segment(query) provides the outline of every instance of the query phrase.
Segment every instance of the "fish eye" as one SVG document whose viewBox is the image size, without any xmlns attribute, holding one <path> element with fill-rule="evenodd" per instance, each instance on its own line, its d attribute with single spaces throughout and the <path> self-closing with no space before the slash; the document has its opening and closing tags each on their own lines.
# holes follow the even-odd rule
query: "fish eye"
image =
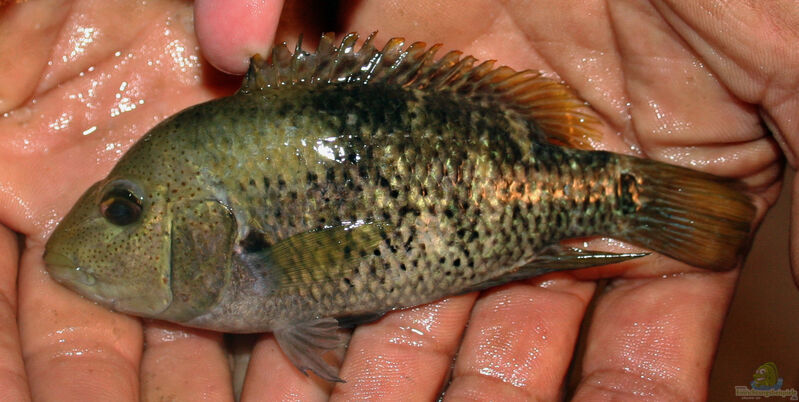
<svg viewBox="0 0 799 402">
<path fill-rule="evenodd" d="M 133 184 L 125 181 L 121 181 L 112 183 L 105 192 L 100 203 L 100 211 L 103 217 L 111 223 L 118 226 L 124 226 L 138 221 L 141 216 L 143 203 L 141 198 L 136 195 L 137 191 Z"/>
</svg>

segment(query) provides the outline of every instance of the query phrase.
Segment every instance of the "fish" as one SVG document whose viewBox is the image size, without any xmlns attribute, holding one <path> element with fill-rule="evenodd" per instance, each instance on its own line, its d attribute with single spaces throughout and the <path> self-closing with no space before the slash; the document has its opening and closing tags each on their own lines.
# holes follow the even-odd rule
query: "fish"
<svg viewBox="0 0 799 402">
<path fill-rule="evenodd" d="M 758 367 L 753 375 L 753 379 L 750 383 L 750 385 L 753 389 L 762 390 L 780 389 L 782 384 L 783 379 L 779 376 L 777 367 L 774 362 L 767 362 Z"/>
<path fill-rule="evenodd" d="M 359 46 L 359 35 L 352 33 L 337 41 L 332 33 L 323 35 L 315 52 L 304 51 L 299 40 L 293 52 L 284 43 L 273 48 L 271 57 L 255 56 L 237 93 L 185 109 L 155 126 L 126 152 L 107 176 L 89 188 L 55 229 L 47 243 L 44 258 L 50 277 L 86 298 L 118 312 L 229 333 L 273 332 L 284 354 L 307 376 L 309 371 L 329 381 L 340 381 L 337 365 L 326 362 L 323 355 L 347 343 L 341 330 L 376 320 L 388 312 L 558 271 L 605 265 L 642 257 L 650 253 L 612 253 L 566 247 L 563 241 L 596 236 L 614 238 L 707 270 L 727 270 L 739 264 L 750 242 L 755 208 L 739 182 L 660 162 L 594 149 L 600 123 L 588 104 L 564 84 L 531 70 L 518 71 L 454 51 L 435 57 L 440 46 L 392 38 L 378 51 L 372 34 Z"/>
</svg>

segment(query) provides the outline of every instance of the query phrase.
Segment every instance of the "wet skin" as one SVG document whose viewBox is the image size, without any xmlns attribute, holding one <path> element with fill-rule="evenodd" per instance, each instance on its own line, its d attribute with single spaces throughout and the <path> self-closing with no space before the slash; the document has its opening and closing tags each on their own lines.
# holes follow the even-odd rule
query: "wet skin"
<svg viewBox="0 0 799 402">
<path fill-rule="evenodd" d="M 185 3 L 157 1 L 134 13 L 127 2 L 76 2 L 67 8 L 57 2 L 31 2 L 4 10 L 0 24 L 0 54 L 21 54 L 12 60 L 0 59 L 0 112 L 10 112 L 0 119 L 4 139 L 0 154 L 0 313 L 0 373 L 0 386 L 12 399 L 32 394 L 36 399 L 107 398 L 118 400 L 172 396 L 182 399 L 225 399 L 231 392 L 228 370 L 219 335 L 140 320 L 107 311 L 58 286 L 45 275 L 41 259 L 43 240 L 88 185 L 105 175 L 122 152 L 157 121 L 186 106 L 227 93 L 237 85 L 236 79 L 228 86 L 197 56 L 190 18 L 192 12 Z M 587 3 L 578 9 L 554 1 L 526 6 L 450 3 L 421 7 L 412 2 L 378 7 L 366 2 L 342 12 L 337 31 L 380 31 L 380 37 L 438 41 L 482 59 L 495 58 L 513 67 L 540 69 L 558 74 L 594 106 L 607 123 L 601 148 L 631 153 L 745 180 L 754 190 L 761 217 L 777 192 L 780 149 L 760 125 L 757 104 L 782 133 L 796 132 L 794 89 L 797 58 L 792 45 L 799 14 L 794 6 L 736 10 L 710 22 L 701 17 L 711 2 L 665 4 Z M 702 394 L 737 272 L 707 273 L 655 255 L 629 264 L 553 276 L 450 299 L 393 314 L 356 331 L 341 373 L 349 382 L 334 387 L 296 372 L 268 335 L 257 342 L 243 396 L 310 399 L 374 397 L 428 400 L 440 391 L 453 355 L 459 353 L 447 395 L 552 399 L 559 394 L 585 309 L 599 277 L 614 278 L 593 312 L 576 398 L 645 395 L 680 399 Z M 246 52 L 270 40 L 279 5 L 263 5 L 263 14 L 244 10 L 234 26 L 220 27 L 209 21 L 209 2 L 197 2 L 200 43 L 208 58 L 229 71 L 242 71 Z M 303 14 L 301 4 L 286 8 L 277 40 L 294 38 L 299 31 L 316 38 L 319 27 Z M 723 37 L 719 28 L 734 21 L 740 25 Z M 13 231 L 27 236 L 21 254 Z M 38 32 L 27 21 L 41 19 Z M 212 35 L 233 30 L 245 35 Z M 793 137 L 782 141 L 789 152 Z M 607 249 L 627 250 L 616 242 Z"/>
</svg>

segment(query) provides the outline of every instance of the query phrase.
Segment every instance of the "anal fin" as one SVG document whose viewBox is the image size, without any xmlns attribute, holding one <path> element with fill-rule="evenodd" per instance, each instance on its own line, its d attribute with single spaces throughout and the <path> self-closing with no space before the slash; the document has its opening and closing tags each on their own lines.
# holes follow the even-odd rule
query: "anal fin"
<svg viewBox="0 0 799 402">
<path fill-rule="evenodd" d="M 549 273 L 559 271 L 580 269 L 623 262 L 632 259 L 643 257 L 651 253 L 616 253 L 585 250 L 557 245 L 548 248 L 532 260 L 513 271 L 481 283 L 468 289 L 463 293 L 482 290 L 515 281 L 527 279 Z"/>
<path fill-rule="evenodd" d="M 273 330 L 275 337 L 283 352 L 289 359 L 303 374 L 307 375 L 308 369 L 320 377 L 331 382 L 345 382 L 338 375 L 339 368 L 325 361 L 324 355 L 330 351 L 346 345 L 349 340 L 349 335 L 341 332 L 338 321 L 331 317 L 329 317 L 292 324 Z"/>
<path fill-rule="evenodd" d="M 370 323 L 377 320 L 381 318 L 385 315 L 385 312 L 375 312 L 371 313 L 367 313 L 344 316 L 340 316 L 336 317 L 339 327 L 344 328 L 353 328 L 360 325 Z"/>
<path fill-rule="evenodd" d="M 622 262 L 631 259 L 643 257 L 651 253 L 616 253 L 586 250 L 572 247 L 553 246 L 519 269 L 519 271 L 532 270 L 537 271 L 541 271 L 541 274 L 556 271 L 578 269 L 611 264 Z"/>
</svg>

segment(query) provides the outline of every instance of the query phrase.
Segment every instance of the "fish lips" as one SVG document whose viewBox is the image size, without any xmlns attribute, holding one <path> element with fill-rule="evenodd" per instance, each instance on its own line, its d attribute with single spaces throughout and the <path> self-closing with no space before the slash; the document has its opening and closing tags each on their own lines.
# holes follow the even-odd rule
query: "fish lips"
<svg viewBox="0 0 799 402">
<path fill-rule="evenodd" d="M 62 254 L 48 250 L 44 253 L 44 260 L 48 271 L 53 278 L 60 283 L 65 285 L 90 288 L 96 284 L 96 278 L 89 270 L 78 265 L 70 258 Z"/>
<path fill-rule="evenodd" d="M 44 259 L 47 270 L 52 278 L 62 285 L 86 298 L 115 311 L 125 313 L 130 313 L 141 316 L 155 316 L 167 309 L 170 303 L 158 303 L 154 305 L 145 298 L 135 297 L 107 297 L 107 293 L 114 293 L 112 288 L 110 292 L 106 285 L 98 281 L 91 268 L 82 266 L 74 262 L 74 260 L 63 254 L 49 250 L 45 250 Z"/>
</svg>

